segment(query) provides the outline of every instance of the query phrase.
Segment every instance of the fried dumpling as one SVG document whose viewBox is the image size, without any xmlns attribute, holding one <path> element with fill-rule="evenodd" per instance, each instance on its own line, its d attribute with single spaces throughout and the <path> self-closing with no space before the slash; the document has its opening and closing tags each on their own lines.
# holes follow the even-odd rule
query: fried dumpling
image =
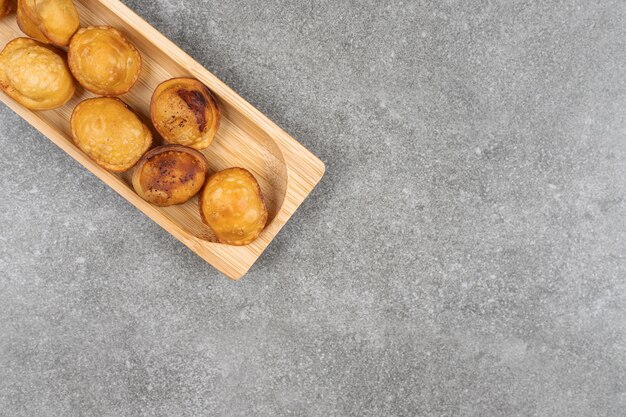
<svg viewBox="0 0 626 417">
<path fill-rule="evenodd" d="M 53 47 L 28 38 L 16 38 L 7 44 L 0 54 L 0 87 L 12 98 L 27 108 L 34 110 L 45 110 L 59 107 L 66 103 L 72 96 L 75 90 L 74 81 L 67 66 L 64 52 Z"/>
<path fill-rule="evenodd" d="M 156 129 L 167 142 L 191 147 L 199 150 L 207 148 L 213 140 L 219 126 L 220 118 L 220 111 L 217 102 L 207 87 L 198 80 L 191 78 L 175 78 L 162 83 L 155 89 L 151 101 L 150 112 L 152 121 Z"/>
<path fill-rule="evenodd" d="M 150 147 L 152 142 L 152 136 L 150 130 L 126 104 L 117 98 L 110 98 L 100 97 L 85 100 L 78 104 L 72 114 L 70 121 L 71 132 L 75 144 L 92 159 L 101 166 L 113 172 L 123 172 L 132 167 Z"/>
<path fill-rule="evenodd" d="M 38 28 L 49 41 L 59 46 L 67 46 L 72 36 L 79 28 L 80 24 L 78 12 L 72 0 L 22 0 L 21 5 L 25 14 Z"/>
<path fill-rule="evenodd" d="M 208 163 L 203 154 L 191 148 L 178 145 L 165 145 L 153 149 L 147 152 L 136 165 L 132 179 L 133 186 L 138 195 L 147 201 L 158 206 L 167 206 L 184 203 L 197 194 L 204 184 L 208 171 Z"/>
<path fill-rule="evenodd" d="M 79 83 L 88 90 L 99 95 L 110 96 L 115 96 L 123 94 L 129 91 L 139 78 L 142 60 L 139 52 L 118 30 L 107 26 L 93 26 L 80 29 L 71 39 L 68 51 L 68 60 L 71 71 Z"/>
<path fill-rule="evenodd" d="M 199 202 L 201 218 L 214 232 L 219 242 L 231 245 L 245 245 L 250 243 L 258 237 L 266 225 L 268 214 L 259 185 L 254 176 L 248 171 L 242 168 L 229 168 L 214 174 L 208 179 L 200 195 Z"/>
</svg>

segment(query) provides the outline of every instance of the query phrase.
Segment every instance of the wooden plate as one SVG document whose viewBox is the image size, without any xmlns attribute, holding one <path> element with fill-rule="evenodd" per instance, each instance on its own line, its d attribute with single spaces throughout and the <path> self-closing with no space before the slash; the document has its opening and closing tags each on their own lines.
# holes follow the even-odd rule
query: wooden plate
<svg viewBox="0 0 626 417">
<path fill-rule="evenodd" d="M 161 82 L 173 77 L 188 76 L 197 78 L 210 88 L 220 103 L 222 112 L 221 124 L 215 140 L 204 152 L 209 162 L 211 172 L 234 166 L 244 167 L 252 172 L 258 180 L 265 198 L 269 213 L 268 225 L 257 240 L 246 246 L 236 247 L 216 243 L 212 231 L 201 221 L 196 197 L 183 205 L 161 208 L 147 203 L 134 192 L 131 183 L 132 170 L 120 175 L 108 172 L 93 162 L 72 143 L 69 128 L 69 119 L 72 111 L 79 102 L 94 95 L 81 89 L 65 106 L 52 111 L 34 112 L 24 108 L 0 91 L 0 99 L 9 107 L 112 188 L 205 260 L 230 278 L 237 279 L 244 275 L 322 177 L 325 167 L 321 161 L 236 93 L 118 0 L 79 0 L 75 2 L 81 17 L 81 26 L 96 25 L 110 25 L 123 32 L 142 53 L 143 66 L 139 81 L 130 92 L 120 97 L 148 121 L 150 98 L 155 87 Z M 4 47 L 11 39 L 25 35 L 20 31 L 12 14 L 0 20 L 0 46 Z"/>
</svg>

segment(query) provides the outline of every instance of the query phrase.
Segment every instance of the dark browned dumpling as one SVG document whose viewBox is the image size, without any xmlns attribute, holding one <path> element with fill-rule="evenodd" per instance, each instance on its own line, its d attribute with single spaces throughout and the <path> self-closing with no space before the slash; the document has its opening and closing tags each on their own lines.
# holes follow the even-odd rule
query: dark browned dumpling
<svg viewBox="0 0 626 417">
<path fill-rule="evenodd" d="M 133 174 L 132 181 L 134 189 L 144 200 L 159 206 L 169 206 L 186 202 L 198 193 L 204 184 L 208 171 L 208 164 L 206 158 L 199 152 L 191 148 L 178 145 L 165 145 L 151 150 L 144 155 L 138 163 Z"/>
<path fill-rule="evenodd" d="M 152 96 L 150 109 L 152 122 L 157 130 L 167 142 L 191 147 L 198 150 L 207 148 L 213 140 L 219 126 L 220 118 L 220 110 L 215 99 L 207 87 L 198 80 L 190 78 L 176 78 L 164 82 L 157 87 Z"/>
</svg>

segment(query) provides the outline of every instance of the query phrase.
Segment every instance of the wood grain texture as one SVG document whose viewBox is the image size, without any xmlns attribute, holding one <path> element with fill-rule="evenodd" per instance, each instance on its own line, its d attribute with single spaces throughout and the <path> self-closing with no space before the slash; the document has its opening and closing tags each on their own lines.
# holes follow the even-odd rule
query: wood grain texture
<svg viewBox="0 0 626 417">
<path fill-rule="evenodd" d="M 234 166 L 244 167 L 252 172 L 258 180 L 265 198 L 269 213 L 268 225 L 257 240 L 247 246 L 235 247 L 217 243 L 212 232 L 200 219 L 196 197 L 182 205 L 162 208 L 147 203 L 134 192 L 131 184 L 132 170 L 120 175 L 111 173 L 98 166 L 74 145 L 70 137 L 69 120 L 72 111 L 79 102 L 94 95 L 82 89 L 62 108 L 43 112 L 33 112 L 21 106 L 0 92 L 0 99 L 13 110 L 113 189 L 205 260 L 230 278 L 237 279 L 244 275 L 322 177 L 325 167 L 321 161 L 221 81 L 118 0 L 81 0 L 76 2 L 81 18 L 81 26 L 106 24 L 115 27 L 127 36 L 141 52 L 143 64 L 139 81 L 130 92 L 120 97 L 148 122 L 151 93 L 160 82 L 173 77 L 188 76 L 197 78 L 210 88 L 219 102 L 222 110 L 222 122 L 214 142 L 203 152 L 209 162 L 210 172 Z M 14 15 L 0 19 L 0 43 L 2 47 L 13 38 L 24 36 L 17 26 Z"/>
</svg>

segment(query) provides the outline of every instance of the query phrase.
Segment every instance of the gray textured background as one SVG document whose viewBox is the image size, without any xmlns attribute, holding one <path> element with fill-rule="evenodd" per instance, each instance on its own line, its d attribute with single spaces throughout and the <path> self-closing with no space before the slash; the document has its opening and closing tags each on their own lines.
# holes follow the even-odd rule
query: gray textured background
<svg viewBox="0 0 626 417">
<path fill-rule="evenodd" d="M 243 281 L 230 282 L 123 200 L 5 107 L 0 106 L 2 156 L 0 214 L 0 416 L 232 415 L 363 416 L 625 416 L 626 410 L 626 7 L 625 1 L 472 1 L 412 2 L 366 1 L 264 2 L 260 1 L 134 0 L 126 3 L 327 162 L 327 175 Z"/>
</svg>

